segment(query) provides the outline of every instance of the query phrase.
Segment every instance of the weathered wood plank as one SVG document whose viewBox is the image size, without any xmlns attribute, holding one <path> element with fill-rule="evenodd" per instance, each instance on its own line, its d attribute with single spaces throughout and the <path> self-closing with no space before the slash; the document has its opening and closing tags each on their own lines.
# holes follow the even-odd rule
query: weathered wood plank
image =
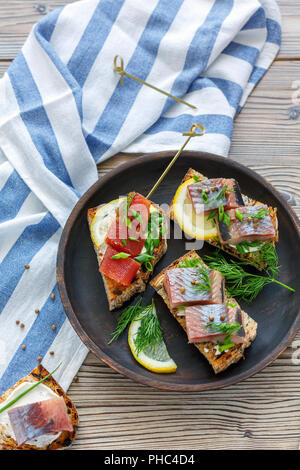
<svg viewBox="0 0 300 470">
<path fill-rule="evenodd" d="M 72 384 L 69 394 L 76 403 L 80 412 L 81 422 L 78 437 L 74 444 L 74 449 L 165 449 L 238 449 L 258 449 L 262 448 L 277 449 L 298 449 L 300 437 L 300 378 L 297 365 L 292 364 L 291 355 L 294 350 L 290 346 L 276 362 L 255 376 L 242 383 L 221 390 L 198 393 L 180 393 L 155 390 L 136 383 L 116 373 L 90 354 L 79 372 L 79 382 Z"/>
<path fill-rule="evenodd" d="M 35 23 L 47 13 L 65 4 L 74 2 L 71 0 L 42 0 L 38 1 L 32 0 L 0 0 L 0 58 L 5 59 L 12 59 L 17 55 L 33 25 Z M 278 0 L 280 8 L 283 22 L 283 39 L 280 54 L 281 57 L 300 57 L 299 46 L 298 48 L 300 13 L 300 0 Z"/>
</svg>

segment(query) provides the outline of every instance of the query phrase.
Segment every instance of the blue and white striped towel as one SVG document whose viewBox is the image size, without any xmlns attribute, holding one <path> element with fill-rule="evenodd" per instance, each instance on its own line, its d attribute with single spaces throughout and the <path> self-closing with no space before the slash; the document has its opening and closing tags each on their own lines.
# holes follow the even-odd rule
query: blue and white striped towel
<svg viewBox="0 0 300 470">
<path fill-rule="evenodd" d="M 223 155 L 228 155 L 234 118 L 245 102 L 248 95 L 270 65 L 279 49 L 281 34 L 279 11 L 274 0 L 150 0 L 143 2 L 132 0 L 85 0 L 67 6 L 48 15 L 34 27 L 22 50 L 0 82 L 0 393 L 36 366 L 38 356 L 43 357 L 43 365 L 51 371 L 61 360 L 63 364 L 55 376 L 66 390 L 88 352 L 66 319 L 58 294 L 55 275 L 56 252 L 63 225 L 78 199 L 97 179 L 96 163 L 110 157 L 119 151 L 144 152 L 178 148 L 183 143 L 181 133 L 197 120 L 206 127 L 205 137 L 190 141 L 189 149 L 199 149 Z M 113 72 L 113 57 L 117 54 L 123 56 L 127 71 L 196 105 L 197 109 L 193 110 L 129 79 L 121 88 L 118 75 Z M 24 328 L 16 325 L 16 319 L 25 324 Z M 27 263 L 31 269 L 23 269 Z"/>
</svg>

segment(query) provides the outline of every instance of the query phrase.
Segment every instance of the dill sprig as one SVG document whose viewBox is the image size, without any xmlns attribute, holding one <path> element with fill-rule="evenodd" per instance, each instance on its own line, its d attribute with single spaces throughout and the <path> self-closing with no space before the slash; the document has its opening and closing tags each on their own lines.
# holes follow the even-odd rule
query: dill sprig
<svg viewBox="0 0 300 470">
<path fill-rule="evenodd" d="M 211 290 L 212 286 L 212 282 L 210 278 L 209 273 L 206 267 L 202 264 L 197 266 L 197 274 L 199 279 L 198 283 L 192 286 L 193 289 L 200 292 L 208 292 Z"/>
<path fill-rule="evenodd" d="M 226 282 L 226 289 L 231 297 L 239 297 L 246 302 L 251 303 L 266 285 L 273 283 L 275 283 L 293 292 L 296 290 L 278 281 L 272 274 L 272 270 L 268 271 L 266 276 L 250 273 L 244 270 L 243 266 L 249 263 L 233 260 L 228 261 L 217 251 L 214 255 L 205 257 L 205 260 L 211 269 L 220 271 L 225 278 Z"/>
<path fill-rule="evenodd" d="M 178 267 L 183 268 L 190 268 L 198 266 L 201 262 L 202 263 L 201 259 L 197 257 L 193 257 L 195 258 L 189 258 L 191 259 L 186 258 L 182 261 L 178 263 Z"/>
<path fill-rule="evenodd" d="M 154 351 L 156 346 L 162 341 L 162 331 L 158 319 L 155 304 L 152 298 L 152 304 L 149 306 L 141 313 L 137 319 L 141 319 L 141 325 L 137 332 L 134 342 L 136 347 L 137 354 L 146 349 L 146 348 L 150 348 L 151 351 Z"/>
<path fill-rule="evenodd" d="M 141 307 L 141 297 L 136 303 L 136 304 L 132 306 L 128 306 L 123 312 L 119 318 L 117 322 L 117 326 L 115 330 L 112 334 L 112 337 L 108 343 L 109 344 L 110 344 L 120 336 L 126 328 L 131 321 L 133 321 L 137 316 L 145 307 Z"/>
<path fill-rule="evenodd" d="M 270 243 L 265 243 L 261 246 L 260 250 L 252 253 L 252 255 L 256 263 L 260 265 L 263 270 L 264 268 L 270 276 L 275 278 L 278 277 L 280 267 L 278 263 L 278 256 L 275 247 L 273 243 L 269 242 Z"/>
<path fill-rule="evenodd" d="M 155 305 L 153 299 L 151 305 L 145 306 L 141 306 L 141 297 L 135 305 L 126 308 L 118 319 L 117 326 L 108 344 L 110 344 L 121 335 L 129 324 L 133 321 L 141 320 L 141 325 L 137 333 L 134 341 L 135 343 L 137 355 L 147 347 L 150 347 L 151 352 L 162 340 L 162 331 L 158 319 Z"/>
</svg>

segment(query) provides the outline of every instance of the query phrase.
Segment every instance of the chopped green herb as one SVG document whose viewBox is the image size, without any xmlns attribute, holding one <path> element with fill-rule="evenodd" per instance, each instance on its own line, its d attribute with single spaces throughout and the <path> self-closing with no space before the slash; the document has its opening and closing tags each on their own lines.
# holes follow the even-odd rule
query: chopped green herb
<svg viewBox="0 0 300 470">
<path fill-rule="evenodd" d="M 235 212 L 236 217 L 241 221 L 239 222 L 243 222 L 244 216 L 237 208 Z"/>
<path fill-rule="evenodd" d="M 202 198 L 202 199 L 205 204 L 208 202 L 208 196 L 207 194 L 203 189 L 201 194 Z"/>
<path fill-rule="evenodd" d="M 125 247 L 127 244 L 127 243 L 126 239 L 122 239 L 122 242 Z"/>
<path fill-rule="evenodd" d="M 129 236 L 129 238 L 128 236 L 129 240 L 138 242 L 140 240 L 137 238 Z"/>
<path fill-rule="evenodd" d="M 125 259 L 131 256 L 130 255 L 130 254 L 122 252 L 119 253 L 118 253 L 115 255 L 111 256 L 111 258 L 116 260 L 119 259 Z"/>
<path fill-rule="evenodd" d="M 219 332 L 225 334 L 226 334 L 226 336 L 223 344 L 219 341 L 218 340 L 219 351 L 220 353 L 235 346 L 236 345 L 232 342 L 231 337 L 234 333 L 238 332 L 242 326 L 240 323 L 216 322 L 210 322 L 206 324 L 206 328 L 207 328 L 212 332 Z"/>
<path fill-rule="evenodd" d="M 202 264 L 197 267 L 197 274 L 200 282 L 196 285 L 194 285 L 191 287 L 197 291 L 204 292 L 208 292 L 210 291 L 212 287 L 212 283 L 210 278 L 208 269 Z"/>
<path fill-rule="evenodd" d="M 218 209 L 219 215 L 219 220 L 220 222 L 223 221 L 224 215 L 224 207 L 222 203 L 220 202 Z"/>
<path fill-rule="evenodd" d="M 207 220 L 211 220 L 212 219 L 216 216 L 218 211 L 217 210 L 216 208 L 215 210 L 211 211 L 208 216 L 207 219 Z"/>
<path fill-rule="evenodd" d="M 235 302 L 234 304 L 229 302 L 226 302 L 226 305 L 233 308 L 237 306 L 237 305 Z"/>
<path fill-rule="evenodd" d="M 247 218 L 249 217 L 253 219 L 261 219 L 265 217 L 265 215 L 269 214 L 269 210 L 267 209 L 261 208 L 255 213 L 248 213 L 244 214 Z"/>
<path fill-rule="evenodd" d="M 131 211 L 133 218 L 137 220 L 141 223 L 143 223 L 143 219 L 140 213 L 136 211 L 133 209 L 131 209 Z"/>
<path fill-rule="evenodd" d="M 197 177 L 199 176 L 193 175 L 193 179 L 197 182 L 198 182 L 201 180 Z"/>
<path fill-rule="evenodd" d="M 178 263 L 178 267 L 183 268 L 191 268 L 197 266 L 202 263 L 201 259 L 196 257 L 190 259 L 186 258 L 182 261 Z"/>
<path fill-rule="evenodd" d="M 211 204 L 221 199 L 225 199 L 226 197 L 226 192 L 233 192 L 233 189 L 228 189 L 226 184 L 225 183 L 221 189 L 220 189 L 218 193 L 214 198 L 210 200 L 210 204 Z"/>
<path fill-rule="evenodd" d="M 228 213 L 224 212 L 223 221 L 228 227 L 230 224 L 230 217 Z"/>
<path fill-rule="evenodd" d="M 151 260 L 155 259 L 155 256 L 150 255 L 146 253 L 143 253 L 139 255 L 134 258 L 137 261 L 141 263 L 146 263 L 150 261 Z"/>
</svg>

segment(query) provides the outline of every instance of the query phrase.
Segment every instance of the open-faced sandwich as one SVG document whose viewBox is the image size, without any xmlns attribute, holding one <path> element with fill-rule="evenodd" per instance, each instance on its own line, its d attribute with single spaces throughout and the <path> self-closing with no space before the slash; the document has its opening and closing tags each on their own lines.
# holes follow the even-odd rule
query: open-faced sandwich
<svg viewBox="0 0 300 470">
<path fill-rule="evenodd" d="M 88 210 L 88 220 L 91 236 L 99 265 L 99 270 L 103 279 L 107 295 L 110 310 L 120 307 L 135 294 L 144 291 L 154 266 L 165 253 L 167 249 L 165 216 L 163 212 L 157 205 L 138 193 L 132 192 L 126 196 L 97 207 Z"/>
<path fill-rule="evenodd" d="M 226 291 L 224 278 L 219 272 L 208 268 L 195 251 L 190 251 L 166 268 L 149 283 L 163 299 L 172 314 L 187 333 L 189 343 L 194 344 L 210 363 L 215 373 L 222 372 L 232 364 L 237 362 L 243 357 L 245 348 L 249 347 L 256 336 L 257 324 L 248 314 L 241 309 L 235 299 L 229 297 Z"/>
<path fill-rule="evenodd" d="M 212 245 L 242 260 L 254 265 L 261 271 L 268 266 L 268 258 L 273 255 L 275 243 L 278 239 L 278 225 L 276 213 L 278 209 L 270 207 L 263 203 L 254 200 L 242 194 L 237 181 L 227 178 L 217 178 L 209 179 L 193 169 L 189 169 L 182 181 L 170 206 L 169 215 L 172 220 L 176 220 L 183 231 L 193 238 L 205 240 Z"/>
<path fill-rule="evenodd" d="M 65 448 L 71 445 L 75 437 L 78 426 L 78 414 L 74 404 L 66 395 L 60 386 L 42 365 L 39 365 L 29 374 L 20 380 L 0 397 L 0 450 L 53 450 Z M 15 403 L 10 405 L 10 402 L 17 399 Z M 43 383 L 37 383 L 43 380 Z M 36 385 L 32 390 L 33 385 Z"/>
</svg>

